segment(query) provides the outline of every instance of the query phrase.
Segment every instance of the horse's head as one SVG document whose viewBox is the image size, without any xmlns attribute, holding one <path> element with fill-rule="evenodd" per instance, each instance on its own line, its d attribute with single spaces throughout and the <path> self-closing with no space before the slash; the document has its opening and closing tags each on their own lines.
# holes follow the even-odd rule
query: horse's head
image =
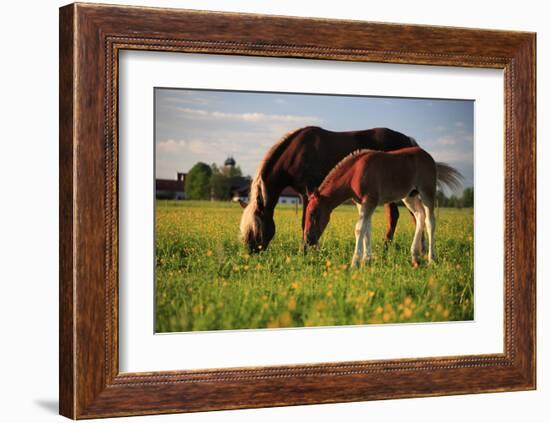
<svg viewBox="0 0 550 423">
<path fill-rule="evenodd" d="M 303 235 L 304 247 L 312 246 L 316 246 L 320 238 L 330 219 L 330 212 L 325 199 L 316 188 L 315 190 L 308 198 L 308 205 L 306 210 L 305 219 L 304 231 Z"/>
<path fill-rule="evenodd" d="M 246 203 L 239 201 L 244 210 L 242 215 L 240 224 L 241 238 L 250 253 L 256 253 L 266 249 L 275 234 L 275 224 L 273 218 L 273 214 L 266 210 L 261 202 Z"/>
</svg>

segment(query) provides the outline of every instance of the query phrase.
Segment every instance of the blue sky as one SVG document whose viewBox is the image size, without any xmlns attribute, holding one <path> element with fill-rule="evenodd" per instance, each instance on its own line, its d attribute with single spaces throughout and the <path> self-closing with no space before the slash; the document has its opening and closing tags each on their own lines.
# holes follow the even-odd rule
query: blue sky
<svg viewBox="0 0 550 423">
<path fill-rule="evenodd" d="M 453 100 L 297 94 L 175 89 L 157 88 L 155 92 L 155 120 L 156 178 L 175 179 L 177 171 L 187 172 L 197 161 L 221 165 L 228 156 L 232 155 L 245 174 L 253 175 L 265 152 L 286 132 L 307 125 L 316 125 L 334 131 L 360 130 L 375 127 L 387 127 L 401 132 L 415 138 L 420 146 L 430 153 L 436 161 L 442 161 L 457 167 L 465 177 L 465 186 L 473 186 L 473 100 Z"/>
</svg>

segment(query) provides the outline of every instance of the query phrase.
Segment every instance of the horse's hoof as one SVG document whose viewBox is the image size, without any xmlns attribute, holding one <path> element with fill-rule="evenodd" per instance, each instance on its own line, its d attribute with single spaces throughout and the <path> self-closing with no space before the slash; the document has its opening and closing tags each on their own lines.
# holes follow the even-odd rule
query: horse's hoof
<svg viewBox="0 0 550 423">
<path fill-rule="evenodd" d="M 420 265 L 419 265 L 418 261 L 414 260 L 412 263 L 412 267 L 415 269 L 419 268 Z"/>
</svg>

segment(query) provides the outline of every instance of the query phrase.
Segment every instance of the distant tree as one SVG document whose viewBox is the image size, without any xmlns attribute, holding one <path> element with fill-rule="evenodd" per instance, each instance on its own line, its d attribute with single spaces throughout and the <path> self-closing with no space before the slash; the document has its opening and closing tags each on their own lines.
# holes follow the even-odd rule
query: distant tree
<svg viewBox="0 0 550 423">
<path fill-rule="evenodd" d="M 474 191 L 472 187 L 470 187 L 465 189 L 460 197 L 453 195 L 450 197 L 446 197 L 442 191 L 436 191 L 436 203 L 437 207 L 450 207 L 452 208 L 473 207 L 474 199 Z"/>
<path fill-rule="evenodd" d="M 439 207 L 447 207 L 448 205 L 448 200 L 444 193 L 443 192 L 438 190 L 436 193 L 436 206 Z"/>
<path fill-rule="evenodd" d="M 229 182 L 227 177 L 222 172 L 215 163 L 214 162 L 211 166 L 212 173 L 210 177 L 210 193 L 211 199 L 220 200 L 225 200 L 229 198 Z"/>
<path fill-rule="evenodd" d="M 229 178 L 233 177 L 242 176 L 242 172 L 240 166 L 225 166 L 221 169 L 221 173 L 226 177 Z"/>
<path fill-rule="evenodd" d="M 465 207 L 473 207 L 474 205 L 474 192 L 472 186 L 468 188 L 464 189 L 462 196 L 462 206 Z"/>
<path fill-rule="evenodd" d="M 453 195 L 449 198 L 448 205 L 449 207 L 460 208 L 461 208 L 461 202 L 459 198 L 455 195 Z"/>
<path fill-rule="evenodd" d="M 202 162 L 198 162 L 189 171 L 185 179 L 185 193 L 187 199 L 198 200 L 210 199 L 210 181 L 212 173 L 211 167 Z"/>
</svg>

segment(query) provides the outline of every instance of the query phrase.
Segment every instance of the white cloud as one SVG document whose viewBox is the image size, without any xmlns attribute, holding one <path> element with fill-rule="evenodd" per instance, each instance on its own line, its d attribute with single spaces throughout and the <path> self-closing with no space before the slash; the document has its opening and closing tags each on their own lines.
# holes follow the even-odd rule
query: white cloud
<svg viewBox="0 0 550 423">
<path fill-rule="evenodd" d="M 279 122 L 310 122 L 310 124 L 319 123 L 320 119 L 315 116 L 283 115 L 275 114 L 268 114 L 257 112 L 237 113 L 233 113 L 214 111 L 210 111 L 201 109 L 187 108 L 181 107 L 177 110 L 183 113 L 198 118 L 208 118 L 221 119 L 234 120 L 246 122 L 266 122 L 270 121 Z"/>
<path fill-rule="evenodd" d="M 455 163 L 473 163 L 473 152 L 469 151 L 462 151 L 454 149 L 447 149 L 449 148 L 441 150 L 433 149 L 429 151 L 429 152 L 435 160 L 452 164 Z"/>
<path fill-rule="evenodd" d="M 171 153 L 175 153 L 184 149 L 185 147 L 185 141 L 183 140 L 179 140 L 177 141 L 173 139 L 167 139 L 169 140 L 164 140 L 159 142 L 158 145 L 158 150 L 162 152 Z"/>
<path fill-rule="evenodd" d="M 438 145 L 442 145 L 447 146 L 455 145 L 457 144 L 457 140 L 452 136 L 451 136 L 447 135 L 449 136 L 444 136 L 440 138 L 434 142 Z"/>
<path fill-rule="evenodd" d="M 216 143 L 208 142 L 200 140 L 179 140 L 169 139 L 167 140 L 163 140 L 158 143 L 158 151 L 162 153 L 174 154 L 182 152 L 191 152 L 197 154 L 208 154 L 216 150 Z"/>
<path fill-rule="evenodd" d="M 159 104 L 164 105 L 177 106 L 182 104 L 203 105 L 201 106 L 207 105 L 211 103 L 209 99 L 202 97 L 199 95 L 190 96 L 189 94 L 184 96 L 180 95 L 176 97 L 172 96 L 164 96 L 159 99 Z"/>
</svg>

